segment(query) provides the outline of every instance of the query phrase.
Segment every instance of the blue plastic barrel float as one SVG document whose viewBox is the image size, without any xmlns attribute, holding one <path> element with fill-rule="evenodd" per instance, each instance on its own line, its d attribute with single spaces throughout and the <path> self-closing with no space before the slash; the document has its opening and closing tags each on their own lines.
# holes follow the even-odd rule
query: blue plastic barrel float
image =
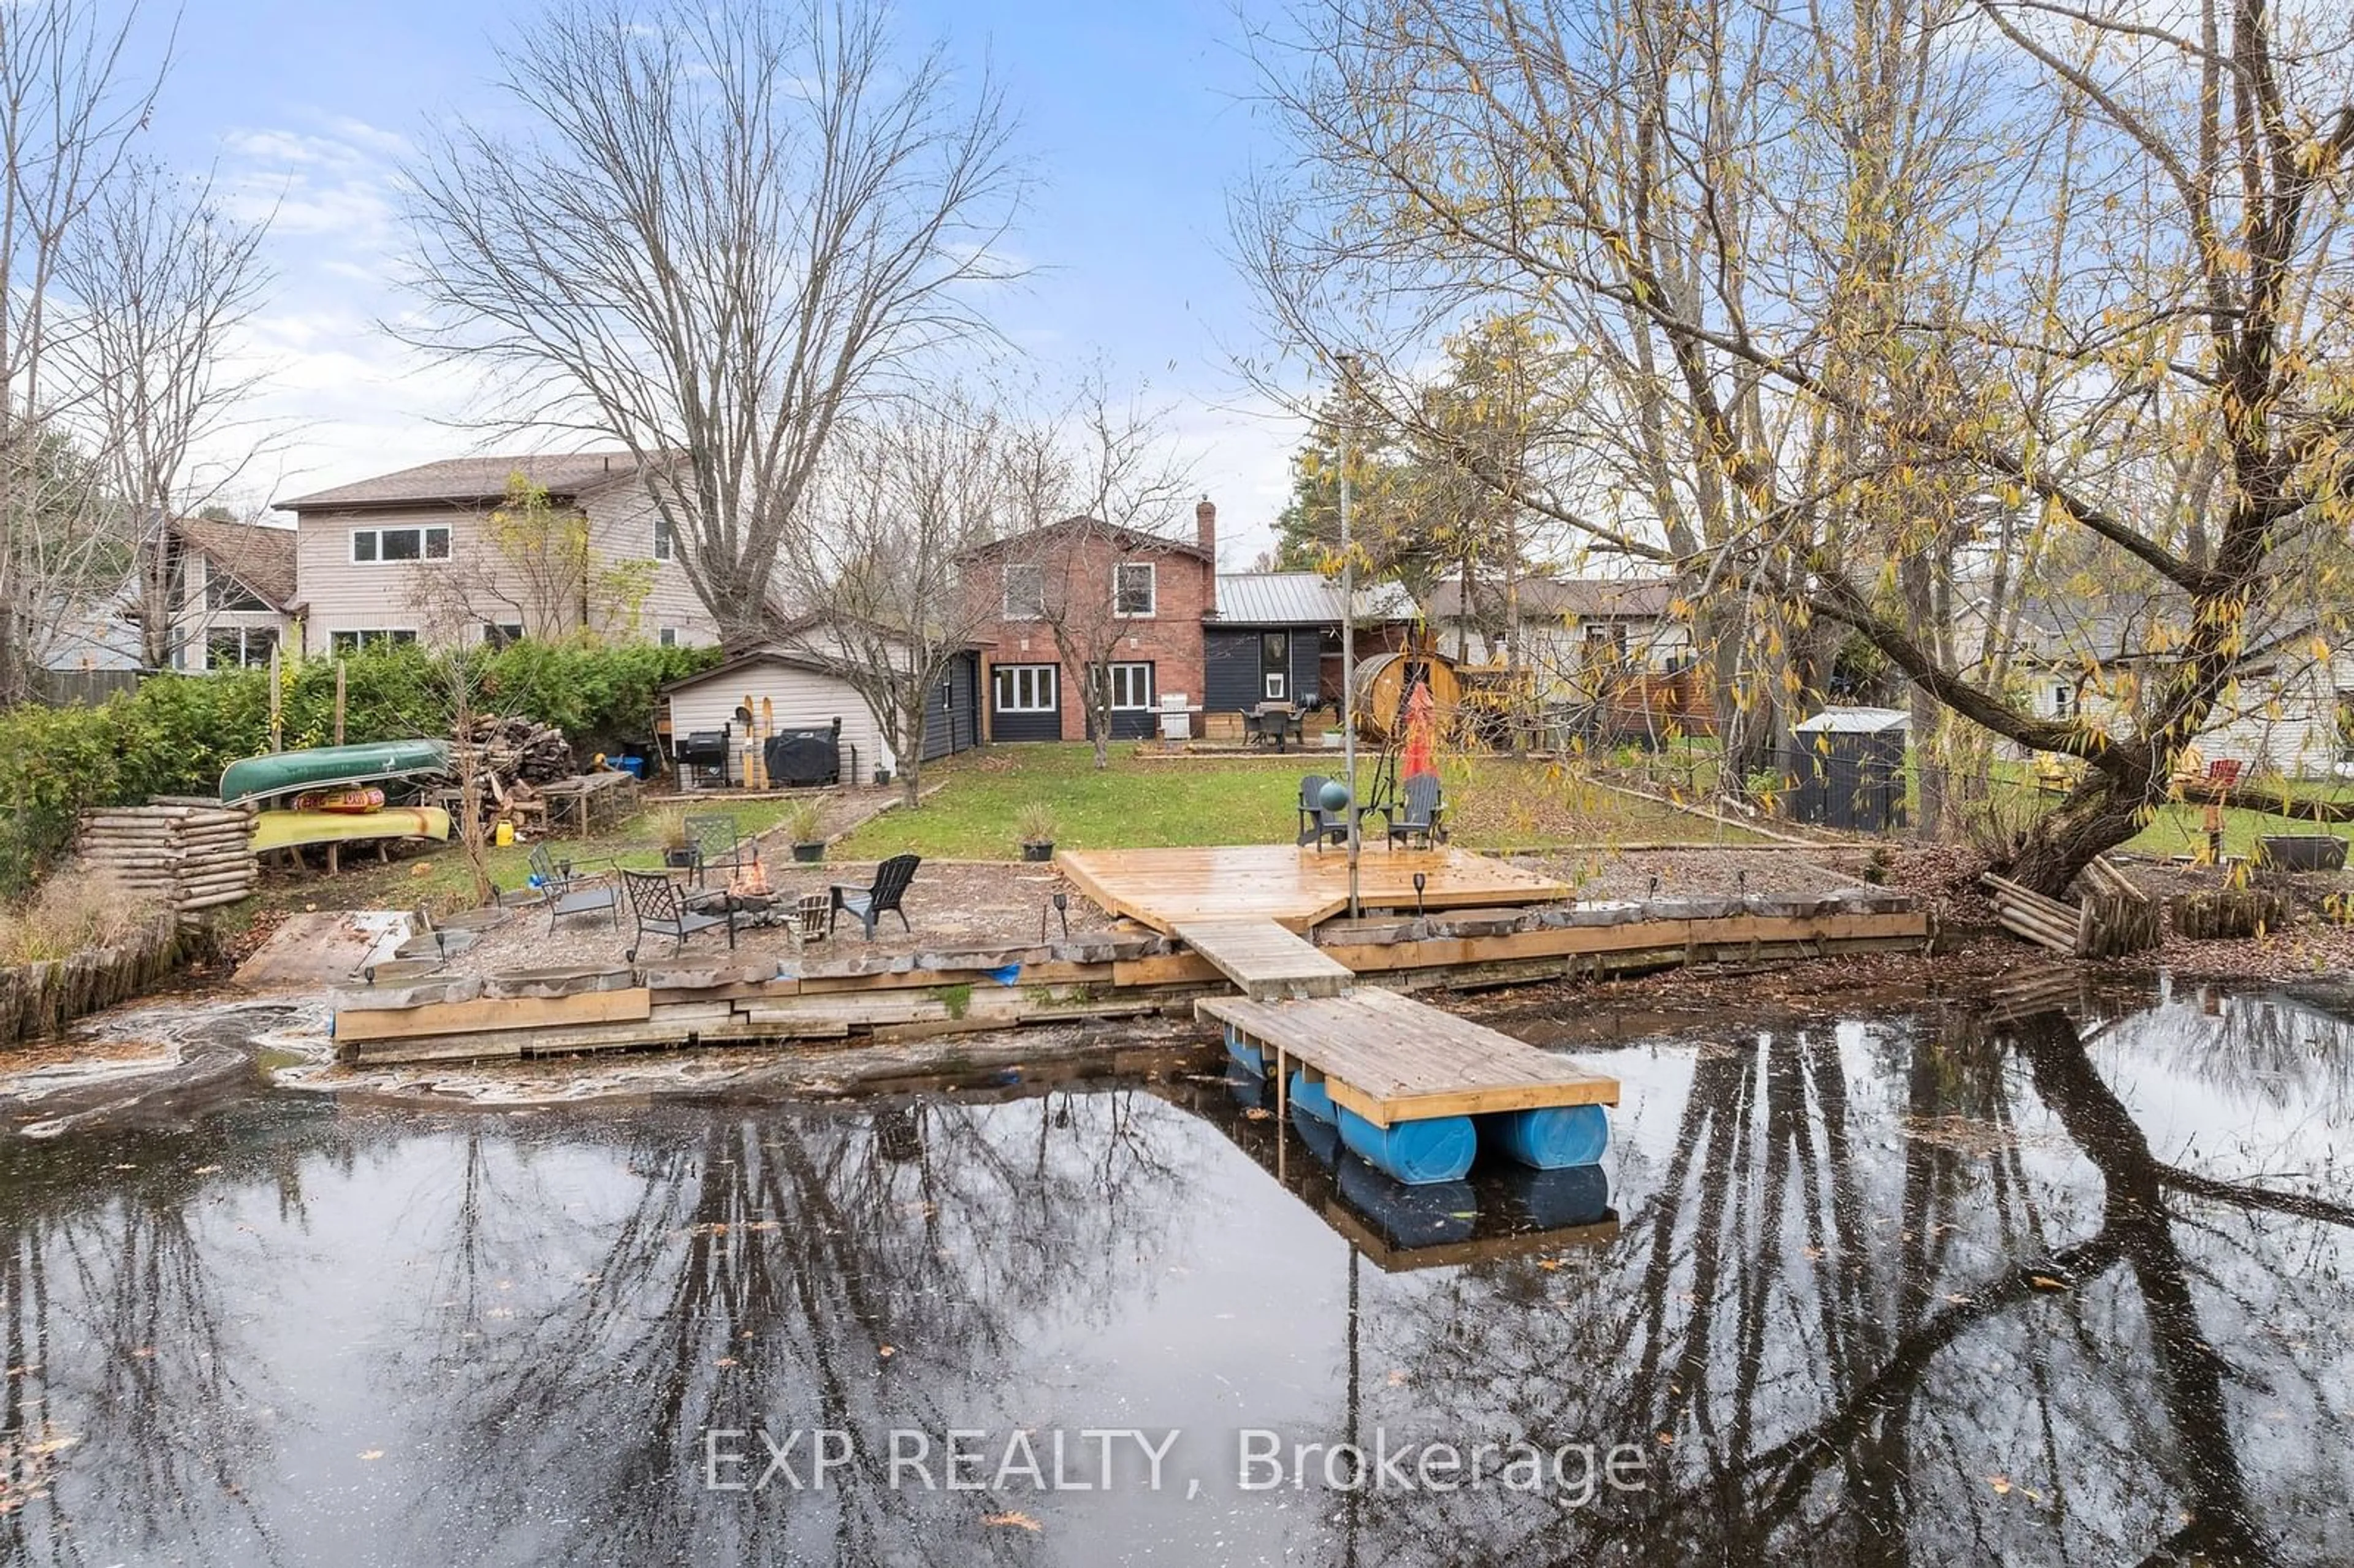
<svg viewBox="0 0 2354 1568">
<path fill-rule="evenodd" d="M 1323 1080 L 1309 1081 L 1303 1069 L 1295 1069 L 1290 1076 L 1288 1087 L 1289 1102 L 1293 1107 L 1321 1122 L 1331 1123 L 1335 1117 L 1335 1107 L 1331 1098 L 1327 1084 Z"/>
<path fill-rule="evenodd" d="M 1500 1179 L 1514 1219 L 1539 1232 L 1566 1229 L 1598 1224 L 1610 1216 L 1608 1180 L 1598 1164 L 1575 1167 L 1547 1170 L 1521 1169 L 1509 1171 Z"/>
<path fill-rule="evenodd" d="M 1266 1075 L 1265 1054 L 1258 1046 L 1246 1040 L 1234 1024 L 1227 1024 L 1225 1029 L 1225 1044 L 1231 1058 L 1248 1072 L 1261 1077 Z"/>
<path fill-rule="evenodd" d="M 1479 1137 L 1470 1117 L 1458 1116 L 1397 1122 L 1386 1128 L 1378 1127 L 1344 1107 L 1335 1107 L 1343 1142 L 1352 1151 L 1384 1173 L 1409 1186 L 1419 1186 L 1458 1180 L 1469 1171 L 1479 1145 Z"/>
<path fill-rule="evenodd" d="M 1506 1112 L 1485 1113 L 1477 1117 L 1479 1143 L 1490 1152 L 1540 1171 L 1596 1165 L 1608 1147 L 1608 1119 L 1605 1108 L 1598 1105 L 1548 1107 Z"/>
<path fill-rule="evenodd" d="M 1319 1119 L 1294 1099 L 1290 1107 L 1291 1125 L 1304 1145 L 1319 1164 L 1329 1170 L 1334 1166 L 1341 1152 L 1339 1130 L 1336 1124 L 1328 1119 Z"/>
<path fill-rule="evenodd" d="M 1344 1201 L 1390 1243 L 1405 1249 L 1469 1240 L 1477 1225 L 1477 1199 L 1471 1184 L 1459 1179 L 1411 1186 L 1396 1181 L 1361 1160 L 1341 1160 L 1336 1181 Z"/>
<path fill-rule="evenodd" d="M 1235 1104 L 1246 1109 L 1265 1107 L 1267 1088 L 1264 1079 L 1249 1072 L 1240 1063 L 1230 1061 L 1225 1066 L 1223 1080 L 1230 1097 Z"/>
</svg>

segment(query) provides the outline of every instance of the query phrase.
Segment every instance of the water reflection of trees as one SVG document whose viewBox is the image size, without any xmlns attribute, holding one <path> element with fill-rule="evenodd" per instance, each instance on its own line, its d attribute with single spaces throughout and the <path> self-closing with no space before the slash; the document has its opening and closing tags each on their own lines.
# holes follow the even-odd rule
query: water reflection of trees
<svg viewBox="0 0 2354 1568">
<path fill-rule="evenodd" d="M 6 1486 L 0 1493 L 0 1562 L 120 1561 L 125 1553 L 169 1554 L 175 1562 L 277 1562 L 281 1544 L 250 1497 L 278 1443 L 277 1423 L 251 1389 L 266 1371 L 250 1314 L 232 1306 L 233 1295 L 270 1274 L 262 1243 L 223 1224 L 220 1203 L 232 1193 L 273 1192 L 282 1216 L 300 1216 L 306 1164 L 350 1154 L 321 1148 L 322 1116 L 281 1110 L 274 1113 L 205 1115 L 186 1122 L 86 1128 L 60 1141 L 0 1140 L 0 1355 L 6 1357 L 0 1425 Z"/>
<path fill-rule="evenodd" d="M 499 1133 L 474 1136 L 449 1212 L 429 1221 L 442 1277 L 419 1351 L 404 1350 L 390 1374 L 451 1413 L 440 1444 L 451 1463 L 433 1489 L 450 1522 L 469 1539 L 536 1542 L 530 1554 L 553 1561 L 926 1561 L 972 1553 L 975 1498 L 887 1488 L 887 1431 L 1054 1422 L 1057 1390 L 1013 1385 L 1041 1330 L 1070 1331 L 1129 1297 L 1180 1203 L 1187 1142 L 1125 1089 L 981 1107 L 949 1100 L 815 1111 L 658 1110 L 636 1118 L 594 1165 L 580 1157 L 577 1125 L 545 1150 Z M 704 1432 L 763 1426 L 850 1429 L 862 1446 L 833 1490 L 795 1496 L 780 1483 L 756 1496 L 703 1489 Z"/>
<path fill-rule="evenodd" d="M 2130 1051 L 2089 1054 L 2066 1018 L 2049 1012 L 1996 1029 L 1956 1008 L 1923 1025 L 1885 1025 L 1864 1043 L 1803 1027 L 1698 1055 L 1665 1162 L 1627 1161 L 1617 1200 L 1626 1229 L 1616 1256 L 1564 1256 L 1538 1287 L 1552 1309 L 1517 1309 L 1532 1285 L 1527 1266 L 1507 1266 L 1436 1290 L 1376 1280 L 1363 1317 L 1369 1366 L 1410 1370 L 1405 1389 L 1374 1388 L 1360 1425 L 1455 1438 L 1512 1431 L 1555 1442 L 1642 1443 L 1653 1457 L 1653 1489 L 1573 1510 L 1487 1493 L 1377 1495 L 1346 1512 L 1335 1556 L 1356 1562 L 1553 1563 L 1562 1561 L 1890 1563 L 2058 1561 L 2241 1563 L 2347 1559 L 2354 1534 L 2324 1503 L 2349 1489 L 2341 1275 L 2353 1219 L 2341 1171 L 2253 1181 L 2226 1181 L 2159 1160 L 2096 1060 L 2134 1064 Z M 2296 1119 L 2261 1123 L 2285 1142 Z"/>
</svg>

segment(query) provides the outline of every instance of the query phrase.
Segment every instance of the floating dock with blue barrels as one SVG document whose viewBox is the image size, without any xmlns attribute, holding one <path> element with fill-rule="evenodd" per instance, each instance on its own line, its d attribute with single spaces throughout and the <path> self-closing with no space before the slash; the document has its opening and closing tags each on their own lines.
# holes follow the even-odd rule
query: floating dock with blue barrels
<svg viewBox="0 0 2354 1568">
<path fill-rule="evenodd" d="M 1541 1171 L 1590 1166 L 1600 1160 L 1607 1146 L 1607 1107 L 1618 1103 L 1619 1083 L 1495 1031 L 1377 986 L 1356 985 L 1332 994 L 1277 1001 L 1246 996 L 1201 999 L 1196 1015 L 1224 1026 L 1230 1054 L 1259 1071 L 1301 1112 L 1332 1120 L 1344 1145 L 1370 1164 L 1408 1186 L 1458 1181 L 1478 1158 L 1500 1159 Z"/>
</svg>

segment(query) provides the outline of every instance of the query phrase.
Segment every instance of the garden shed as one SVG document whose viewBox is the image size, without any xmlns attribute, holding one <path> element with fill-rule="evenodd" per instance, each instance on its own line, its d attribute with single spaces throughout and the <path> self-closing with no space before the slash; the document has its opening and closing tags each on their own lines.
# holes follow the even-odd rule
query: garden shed
<svg viewBox="0 0 2354 1568">
<path fill-rule="evenodd" d="M 764 644 L 729 657 L 712 670 L 665 684 L 670 755 L 683 766 L 697 763 L 704 782 L 740 788 L 746 781 L 745 754 L 748 745 L 758 744 L 778 785 L 832 782 L 867 784 L 899 767 L 871 706 L 839 668 L 796 648 Z M 924 754 L 928 761 L 976 745 L 977 673 L 974 654 L 960 653 L 928 704 Z M 715 760 L 713 737 L 725 736 L 724 764 Z M 759 733 L 750 734 L 740 712 L 749 711 Z M 831 747 L 831 768 L 818 762 Z"/>
<path fill-rule="evenodd" d="M 1793 726 L 1790 773 L 1796 784 L 1790 796 L 1793 820 L 1851 832 L 1882 832 L 1903 828 L 1906 821 L 1906 769 L 1910 716 L 1898 709 L 1832 706 Z"/>
</svg>

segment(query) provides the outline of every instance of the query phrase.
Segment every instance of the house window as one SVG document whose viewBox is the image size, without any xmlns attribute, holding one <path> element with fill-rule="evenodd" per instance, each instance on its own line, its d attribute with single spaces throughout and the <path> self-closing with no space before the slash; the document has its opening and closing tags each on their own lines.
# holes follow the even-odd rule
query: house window
<svg viewBox="0 0 2354 1568">
<path fill-rule="evenodd" d="M 523 640 L 525 630 L 521 623 L 483 622 L 482 638 L 485 644 L 493 649 L 503 649 Z"/>
<path fill-rule="evenodd" d="M 1043 616 L 1044 601 L 1043 568 L 1037 564 L 1008 564 L 1004 568 L 1002 618 L 1009 620 L 1035 620 Z"/>
<path fill-rule="evenodd" d="M 232 577 L 217 571 L 208 571 L 206 585 L 206 603 L 208 609 L 215 611 L 267 612 L 271 607 L 260 597 Z"/>
<path fill-rule="evenodd" d="M 397 563 L 447 560 L 451 554 L 451 529 L 445 525 L 354 529 L 351 535 L 351 561 L 355 564 Z"/>
<path fill-rule="evenodd" d="M 1000 665 L 994 668 L 992 679 L 995 705 L 999 713 L 1044 713 L 1057 710 L 1057 667 L 1051 664 Z"/>
<path fill-rule="evenodd" d="M 1288 673 L 1290 652 L 1290 633 L 1284 631 L 1267 631 L 1261 634 L 1260 662 L 1262 673 L 1262 696 L 1265 701 L 1288 701 Z"/>
<path fill-rule="evenodd" d="M 211 670 L 266 666 L 277 643 L 277 630 L 271 628 L 218 628 L 207 634 L 207 663 Z"/>
<path fill-rule="evenodd" d="M 1156 613 L 1157 584 L 1156 565 L 1149 563 L 1122 563 L 1116 567 L 1115 612 L 1121 617 L 1150 618 Z"/>
<path fill-rule="evenodd" d="M 382 651 L 396 646 L 413 644 L 417 641 L 417 632 L 412 629 L 356 629 L 334 631 L 331 635 L 331 650 L 340 653 L 357 652 L 369 650 Z"/>
<path fill-rule="evenodd" d="M 658 644 L 665 648 L 677 646 L 677 628 L 665 625 L 658 630 Z"/>
<path fill-rule="evenodd" d="M 1269 672 L 1263 674 L 1263 695 L 1267 701 L 1288 701 L 1288 678 L 1285 673 Z"/>
<path fill-rule="evenodd" d="M 2055 718 L 2066 719 L 2073 716 L 2076 705 L 2076 694 L 2073 686 L 2069 684 L 2058 684 L 2052 690 L 2052 712 Z"/>
<path fill-rule="evenodd" d="M 657 511 L 653 520 L 652 550 L 653 558 L 658 561 L 673 560 L 674 554 L 674 542 L 671 523 L 666 516 Z"/>
<path fill-rule="evenodd" d="M 1111 707 L 1114 711 L 1150 709 L 1154 706 L 1153 685 L 1153 664 L 1150 662 L 1122 662 L 1111 664 Z"/>
</svg>

